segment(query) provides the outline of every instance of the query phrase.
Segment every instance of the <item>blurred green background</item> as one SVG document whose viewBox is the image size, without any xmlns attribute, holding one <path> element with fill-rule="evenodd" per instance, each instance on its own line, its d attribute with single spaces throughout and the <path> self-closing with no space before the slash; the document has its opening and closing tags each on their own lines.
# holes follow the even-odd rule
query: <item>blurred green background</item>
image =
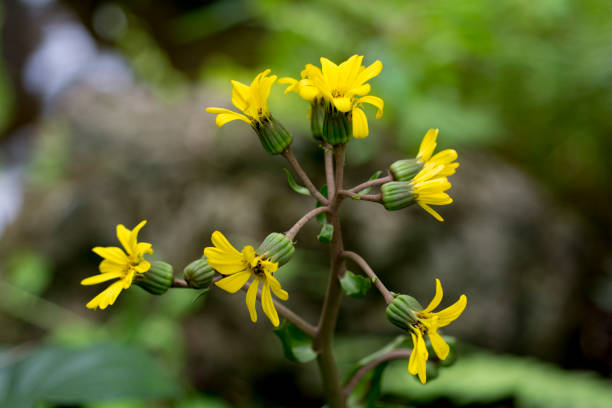
<svg viewBox="0 0 612 408">
<path fill-rule="evenodd" d="M 316 63 L 322 55 L 339 62 L 358 52 L 370 63 L 380 58 L 385 68 L 372 82 L 372 93 L 385 99 L 385 115 L 379 120 L 368 110 L 371 136 L 349 144 L 347 182 L 355 185 L 400 157 L 413 156 L 428 127 L 440 128 L 439 147 L 458 149 L 461 168 L 451 180 L 454 205 L 440 208 L 444 224 L 415 208 L 389 214 L 372 203 L 347 202 L 343 211 L 347 247 L 362 254 L 391 289 L 412 294 L 424 303 L 432 297 L 435 276 L 444 283 L 446 305 L 466 292 L 469 308 L 445 333 L 458 337 L 459 361 L 423 387 L 409 376 L 404 360 L 390 365 L 382 379 L 380 407 L 612 407 L 612 191 L 612 4 L 609 0 L 548 0 L 314 1 L 6 0 L 0 4 L 1 43 L 0 80 L 0 406 L 119 408 L 164 407 L 314 407 L 323 405 L 316 364 L 298 365 L 286 360 L 267 320 L 251 325 L 242 295 L 175 290 L 156 299 L 134 286 L 106 311 L 88 311 L 84 306 L 101 288 L 79 286 L 80 279 L 96 273 L 99 259 L 90 249 L 97 245 L 116 245 L 114 226 L 149 220 L 140 237 L 155 246 L 155 257 L 172 263 L 178 273 L 208 245 L 211 232 L 219 228 L 238 244 L 257 243 L 270 232 L 287 230 L 313 203 L 292 192 L 286 184 L 281 158 L 267 156 L 248 127 L 233 123 L 219 130 L 205 106 L 230 106 L 230 79 L 247 82 L 266 67 L 280 76 L 298 76 L 305 63 Z M 385 319 L 382 299 L 371 291 L 364 300 L 345 298 L 338 325 L 337 355 L 342 372 L 399 334 Z M 311 224 L 300 233 L 298 255 L 277 274 L 291 295 L 288 305 L 316 322 L 326 282 L 326 247 L 316 241 L 317 227 Z M 269 103 L 274 114 L 295 135 L 294 150 L 318 186 L 324 183 L 321 152 L 308 135 L 307 105 L 295 95 L 283 96 L 281 85 L 274 87 Z"/>
</svg>

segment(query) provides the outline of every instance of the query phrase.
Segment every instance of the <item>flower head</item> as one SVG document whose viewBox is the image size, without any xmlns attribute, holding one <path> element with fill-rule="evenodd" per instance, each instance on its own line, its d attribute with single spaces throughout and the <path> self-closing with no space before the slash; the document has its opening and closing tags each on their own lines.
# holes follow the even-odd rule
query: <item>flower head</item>
<svg viewBox="0 0 612 408">
<path fill-rule="evenodd" d="M 253 278 L 246 294 L 246 304 L 253 322 L 257 322 L 256 302 L 257 294 L 260 283 L 262 284 L 261 302 L 263 310 L 274 326 L 279 326 L 279 318 L 272 299 L 271 293 L 282 300 L 288 300 L 288 293 L 281 288 L 281 284 L 273 275 L 278 268 L 278 262 L 274 262 L 256 254 L 253 246 L 245 246 L 240 252 L 230 244 L 221 232 L 215 231 L 212 235 L 211 240 L 214 246 L 204 248 L 204 254 L 210 266 L 222 274 L 228 276 L 214 283 L 221 288 L 230 293 L 234 293 L 241 289 L 249 280 Z"/>
<path fill-rule="evenodd" d="M 436 354 L 441 360 L 445 360 L 449 353 L 449 346 L 439 334 L 438 329 L 447 325 L 458 318 L 466 307 L 467 299 L 466 295 L 461 295 L 458 301 L 452 305 L 438 312 L 432 312 L 441 302 L 443 294 L 442 287 L 439 279 L 436 279 L 436 291 L 434 297 L 430 303 L 425 309 L 416 312 L 416 322 L 411 325 L 411 335 L 414 347 L 411 355 L 409 361 L 408 369 L 411 374 L 417 375 L 422 383 L 426 383 L 426 363 L 429 356 L 425 342 L 424 336 L 427 335 Z"/>
<path fill-rule="evenodd" d="M 441 166 L 436 174 L 438 176 L 449 176 L 455 174 L 457 166 L 459 168 L 459 163 L 454 161 L 458 158 L 457 152 L 453 149 L 446 149 L 433 155 L 433 153 L 437 144 L 436 140 L 440 129 L 429 129 L 421 142 L 417 156 L 417 161 L 421 163 L 425 166 L 429 166 L 434 168 Z"/>
<path fill-rule="evenodd" d="M 150 269 L 151 265 L 148 261 L 144 260 L 144 254 L 153 254 L 152 244 L 143 242 L 137 242 L 137 235 L 141 228 L 146 224 L 146 219 L 137 225 L 134 229 L 130 230 L 120 223 L 116 228 L 117 237 L 124 249 L 117 247 L 94 247 L 92 251 L 104 258 L 99 266 L 100 274 L 92 276 L 81 281 L 81 285 L 92 285 L 108 281 L 114 279 L 119 279 L 91 300 L 85 307 L 93 309 L 99 308 L 104 310 L 108 305 L 112 305 L 122 290 L 130 287 L 136 274 L 142 274 L 146 272 Z"/>
<path fill-rule="evenodd" d="M 217 114 L 216 121 L 217 126 L 221 127 L 234 120 L 241 120 L 254 126 L 269 120 L 270 116 L 267 101 L 272 85 L 277 79 L 277 75 L 267 76 L 271 71 L 267 69 L 256 76 L 249 86 L 237 81 L 233 80 L 231 82 L 233 86 L 232 97 L 232 102 L 236 108 L 240 109 L 244 114 L 237 113 L 229 109 L 212 107 L 207 108 L 206 111 L 213 114 Z"/>
<path fill-rule="evenodd" d="M 300 81 L 290 78 L 280 78 L 279 83 L 290 84 L 285 93 L 295 91 L 304 99 L 314 103 L 325 102 L 328 109 L 346 114 L 352 122 L 352 136 L 356 138 L 364 138 L 368 136 L 369 132 L 367 119 L 361 107 L 364 104 L 369 104 L 374 106 L 378 109 L 376 117 L 380 118 L 383 113 L 384 101 L 380 98 L 369 94 L 371 87 L 367 82 L 378 75 L 382 69 L 382 63 L 378 60 L 367 67 L 362 64 L 363 56 L 355 55 L 338 65 L 326 58 L 321 57 L 321 68 L 308 63 L 301 74 L 302 78 Z"/>
</svg>

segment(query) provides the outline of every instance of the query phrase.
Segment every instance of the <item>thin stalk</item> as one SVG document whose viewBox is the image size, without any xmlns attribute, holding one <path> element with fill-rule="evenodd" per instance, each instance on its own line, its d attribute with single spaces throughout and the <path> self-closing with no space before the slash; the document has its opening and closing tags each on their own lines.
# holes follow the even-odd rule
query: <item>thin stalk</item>
<svg viewBox="0 0 612 408">
<path fill-rule="evenodd" d="M 330 201 L 333 199 L 333 195 L 335 192 L 334 167 L 333 164 L 333 156 L 334 154 L 332 146 L 326 143 L 324 146 L 325 151 L 324 156 L 325 162 L 326 182 L 327 180 L 328 197 Z"/>
<path fill-rule="evenodd" d="M 406 359 L 410 357 L 412 350 L 408 349 L 397 349 L 383 355 L 372 361 L 361 368 L 353 375 L 345 387 L 343 391 L 345 398 L 347 398 L 358 384 L 361 379 L 370 371 L 375 367 L 380 364 L 384 362 L 393 360 L 398 359 Z"/>
<path fill-rule="evenodd" d="M 296 235 L 307 222 L 319 214 L 329 211 L 329 207 L 325 206 L 323 207 L 319 207 L 312 210 L 307 213 L 294 224 L 285 234 L 289 239 L 293 241 Z"/>
<path fill-rule="evenodd" d="M 293 168 L 307 188 L 313 197 L 318 201 L 326 205 L 328 204 L 328 200 L 322 195 L 314 185 L 308 176 L 302 168 L 290 148 L 287 148 L 282 154 Z"/>
<path fill-rule="evenodd" d="M 319 322 L 317 336 L 314 342 L 315 349 L 318 353 L 317 360 L 321 374 L 328 404 L 330 408 L 344 408 L 346 403 L 342 390 L 332 345 L 342 294 L 339 277 L 344 271 L 345 263 L 341 255 L 343 251 L 343 243 L 341 227 L 338 212 L 339 206 L 343 198 L 338 193 L 343 184 L 344 156 L 345 145 L 340 145 L 334 150 L 335 160 L 335 188 L 332 202 L 330 206 L 330 222 L 334 228 L 334 232 L 330 246 L 330 260 L 331 264 L 326 293 L 322 311 Z"/>
<path fill-rule="evenodd" d="M 391 175 L 387 175 L 387 176 L 373 180 L 369 180 L 354 187 L 349 190 L 348 191 L 352 193 L 358 193 L 362 190 L 366 188 L 380 185 L 393 181 L 393 177 Z"/>
<path fill-rule="evenodd" d="M 350 251 L 344 251 L 341 255 L 345 258 L 349 259 L 356 263 L 366 274 L 375 285 L 384 298 L 386 303 L 388 304 L 392 302 L 394 298 L 390 291 L 388 290 L 369 265 L 361 256 L 354 252 Z"/>
<path fill-rule="evenodd" d="M 360 194 L 354 193 L 348 190 L 342 190 L 338 193 L 344 197 L 349 197 L 356 200 L 360 200 L 376 202 L 381 202 L 382 196 L 380 193 L 367 195 L 368 194 Z"/>
</svg>

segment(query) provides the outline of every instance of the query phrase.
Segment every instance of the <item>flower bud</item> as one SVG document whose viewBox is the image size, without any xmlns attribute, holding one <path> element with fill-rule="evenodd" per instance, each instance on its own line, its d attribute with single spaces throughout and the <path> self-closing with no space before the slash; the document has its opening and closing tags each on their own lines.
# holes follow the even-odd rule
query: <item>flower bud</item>
<svg viewBox="0 0 612 408">
<path fill-rule="evenodd" d="M 274 262 L 278 262 L 279 266 L 281 266 L 289 262 L 295 251 L 293 243 L 288 237 L 280 233 L 270 233 L 265 239 L 257 250 L 256 253 L 260 256 Z"/>
<path fill-rule="evenodd" d="M 323 140 L 324 140 L 333 146 L 347 143 L 352 138 L 352 122 L 349 117 L 348 113 L 338 111 L 335 107 L 328 105 L 325 110 L 325 114 L 323 122 L 322 134 Z"/>
<path fill-rule="evenodd" d="M 387 307 L 386 312 L 387 319 L 396 326 L 408 331 L 414 324 L 418 323 L 417 312 L 423 310 L 423 308 L 415 298 L 407 295 L 397 295 L 394 299 Z"/>
<path fill-rule="evenodd" d="M 153 295 L 160 295 L 166 292 L 173 282 L 173 269 L 171 265 L 167 263 L 159 261 L 153 261 L 149 270 L 143 274 L 137 274 L 134 278 L 134 283 Z"/>
<path fill-rule="evenodd" d="M 274 155 L 282 153 L 287 148 L 291 145 L 293 139 L 287 130 L 283 127 L 281 123 L 276 120 L 271 116 L 270 116 L 261 121 L 255 122 L 253 126 L 260 139 L 262 145 L 267 152 Z"/>
<path fill-rule="evenodd" d="M 322 126 L 324 118 L 325 111 L 324 107 L 321 103 L 314 99 L 310 106 L 310 112 L 311 130 L 313 137 L 317 140 L 322 140 Z"/>
<path fill-rule="evenodd" d="M 413 187 L 412 183 L 403 181 L 395 181 L 383 184 L 381 188 L 382 198 L 382 202 L 386 209 L 392 211 L 401 209 L 416 203 L 416 196 L 413 191 Z"/>
<path fill-rule="evenodd" d="M 195 260 L 185 267 L 183 273 L 183 277 L 190 287 L 197 289 L 203 289 L 207 288 L 211 285 L 216 272 L 207 262 L 206 258 L 202 256 L 202 258 Z"/>
<path fill-rule="evenodd" d="M 400 160 L 393 163 L 390 167 L 390 171 L 394 179 L 398 181 L 411 181 L 415 176 L 423 167 L 424 164 L 420 161 L 417 158 L 411 159 Z"/>
</svg>

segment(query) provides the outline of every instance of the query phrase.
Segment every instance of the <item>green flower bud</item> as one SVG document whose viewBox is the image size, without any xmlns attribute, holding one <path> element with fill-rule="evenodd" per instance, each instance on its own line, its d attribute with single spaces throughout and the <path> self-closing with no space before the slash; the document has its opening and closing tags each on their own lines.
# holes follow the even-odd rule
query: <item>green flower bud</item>
<svg viewBox="0 0 612 408">
<path fill-rule="evenodd" d="M 323 140 L 324 140 L 333 146 L 347 143 L 352 137 L 352 123 L 348 113 L 341 112 L 331 105 L 327 105 L 323 122 L 322 134 Z"/>
<path fill-rule="evenodd" d="M 387 319 L 396 326 L 408 331 L 412 325 L 418 323 L 417 312 L 423 310 L 423 308 L 417 300 L 410 296 L 406 295 L 399 295 L 387 306 L 386 313 Z"/>
<path fill-rule="evenodd" d="M 311 103 L 310 108 L 310 112 L 311 130 L 313 137 L 317 140 L 322 140 L 322 122 L 323 124 L 325 110 L 323 104 L 316 100 Z"/>
<path fill-rule="evenodd" d="M 292 240 L 280 233 L 270 233 L 265 239 L 256 251 L 258 255 L 267 259 L 273 262 L 278 262 L 279 266 L 281 266 L 289 262 L 295 251 Z"/>
<path fill-rule="evenodd" d="M 416 196 L 413 191 L 412 183 L 403 181 L 395 181 L 383 184 L 381 188 L 382 198 L 382 202 L 386 209 L 392 211 L 401 209 L 416 203 Z"/>
<path fill-rule="evenodd" d="M 287 148 L 291 145 L 293 139 L 287 130 L 276 120 L 271 115 L 260 122 L 255 122 L 253 126 L 260 139 L 262 145 L 267 152 L 274 155 L 282 153 Z"/>
<path fill-rule="evenodd" d="M 394 179 L 398 181 L 411 181 L 416 175 L 423 167 L 424 163 L 420 161 L 416 159 L 410 159 L 400 160 L 393 163 L 390 167 L 390 171 Z"/>
<path fill-rule="evenodd" d="M 211 285 L 216 272 L 207 262 L 206 258 L 202 256 L 202 258 L 195 260 L 185 267 L 183 274 L 185 280 L 190 287 L 197 289 L 203 289 L 207 288 Z"/>
<path fill-rule="evenodd" d="M 159 261 L 153 261 L 151 264 L 151 268 L 146 272 L 142 274 L 135 274 L 134 283 L 153 295 L 160 295 L 166 292 L 173 282 L 173 269 L 171 265 L 167 263 Z"/>
</svg>

